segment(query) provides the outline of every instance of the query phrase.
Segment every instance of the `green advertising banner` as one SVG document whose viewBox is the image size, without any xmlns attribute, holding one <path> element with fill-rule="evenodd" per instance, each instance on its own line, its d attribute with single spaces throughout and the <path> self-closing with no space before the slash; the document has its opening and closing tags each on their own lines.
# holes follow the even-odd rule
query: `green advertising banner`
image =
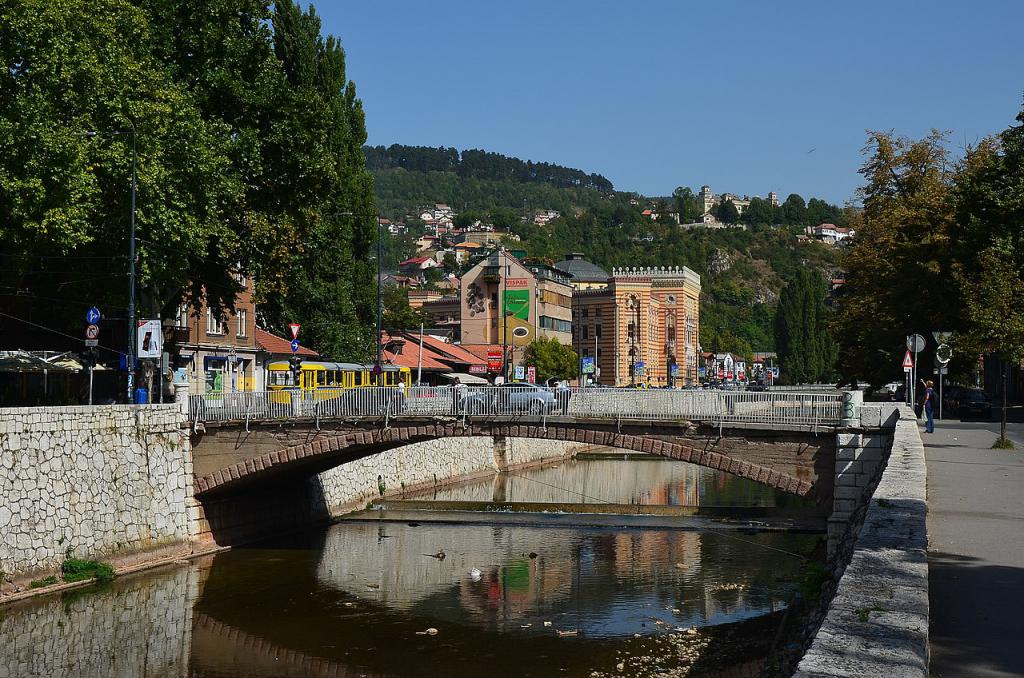
<svg viewBox="0 0 1024 678">
<path fill-rule="evenodd" d="M 515 289 L 504 291 L 504 309 L 506 316 L 518 319 L 524 321 L 529 321 L 530 292 L 529 289 Z"/>
</svg>

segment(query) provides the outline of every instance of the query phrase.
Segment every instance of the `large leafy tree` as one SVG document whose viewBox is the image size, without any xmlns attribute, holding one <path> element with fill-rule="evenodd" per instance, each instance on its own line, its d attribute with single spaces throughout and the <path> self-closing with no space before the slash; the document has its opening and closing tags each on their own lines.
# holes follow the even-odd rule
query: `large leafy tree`
<svg viewBox="0 0 1024 678">
<path fill-rule="evenodd" d="M 811 383 L 829 381 L 834 376 L 835 346 L 827 326 L 827 309 L 825 302 L 827 287 L 825 280 L 818 272 L 801 269 L 789 282 L 781 294 L 776 319 L 776 348 L 778 353 L 782 379 L 788 383 Z"/>
<path fill-rule="evenodd" d="M 132 126 L 137 132 L 138 162 L 137 212 L 139 315 L 166 313 L 190 289 L 208 288 L 212 294 L 231 300 L 238 286 L 229 274 L 245 258 L 238 234 L 225 217 L 240 206 L 244 188 L 231 163 L 225 125 L 204 117 L 185 86 L 175 80 L 152 51 L 152 27 L 147 13 L 126 0 L 25 0 L 0 6 L 0 51 L 4 67 L 0 74 L 0 233 L 4 254 L 0 275 L 0 299 L 23 314 L 42 307 L 48 327 L 78 327 L 84 306 L 95 303 L 112 316 L 124 317 L 131 186 Z"/>
<path fill-rule="evenodd" d="M 575 378 L 578 372 L 578 356 L 571 346 L 562 344 L 555 338 L 538 337 L 526 347 L 523 360 L 525 364 L 535 366 L 540 380 L 545 380 L 553 378 L 564 380 Z"/>
<path fill-rule="evenodd" d="M 279 331 L 290 321 L 303 323 L 306 339 L 328 357 L 367 358 L 372 342 L 374 291 L 371 250 L 376 236 L 371 178 L 364 166 L 365 123 L 353 84 L 346 79 L 344 54 L 336 38 L 321 36 L 318 16 L 291 3 L 263 0 L 26 0 L 0 7 L 0 47 L 5 67 L 0 76 L 0 213 L 5 256 L 0 293 L 19 292 L 29 310 L 47 299 L 69 305 L 67 318 L 58 318 L 62 307 L 46 309 L 50 326 L 79 326 L 83 304 L 96 303 L 113 315 L 124 309 L 130 183 L 131 135 L 80 136 L 83 131 L 122 132 L 134 126 L 138 133 L 138 212 L 140 313 L 168 316 L 183 298 L 207 299 L 214 308 L 231 306 L 238 288 L 233 272 L 253 275 L 262 322 Z M 89 264 L 97 276 L 83 275 Z"/>
<path fill-rule="evenodd" d="M 862 222 L 851 247 L 842 258 L 848 277 L 834 315 L 834 334 L 840 344 L 840 371 L 846 380 L 858 378 L 882 384 L 898 373 L 907 334 L 919 333 L 927 337 L 934 330 L 957 330 L 963 326 L 959 316 L 960 288 L 952 278 L 953 251 L 950 236 L 954 221 L 953 183 L 955 176 L 947 154 L 944 134 L 934 131 L 922 140 L 911 140 L 883 132 L 871 132 L 867 149 L 869 156 L 861 170 L 867 184 L 860 191 L 863 202 Z"/>
<path fill-rule="evenodd" d="M 322 353 L 340 359 L 367 359 L 372 353 L 375 297 L 374 265 L 369 256 L 378 230 L 372 191 L 372 178 L 366 169 L 362 148 L 366 138 L 364 115 L 352 82 L 346 79 L 344 50 L 334 37 L 322 37 L 320 20 L 312 6 L 306 13 L 290 1 L 275 3 L 273 16 L 274 50 L 282 64 L 288 84 L 283 95 L 283 111 L 277 126 L 286 157 L 274 158 L 275 170 L 283 169 L 288 182 L 288 201 L 282 204 L 282 219 L 294 225 L 301 239 L 293 243 L 294 253 L 285 283 L 288 292 L 280 297 L 266 296 L 263 301 L 263 313 L 271 325 L 280 326 L 292 321 L 305 321 L 312 341 Z"/>
<path fill-rule="evenodd" d="M 964 291 L 965 332 L 960 343 L 963 351 L 992 351 L 1006 364 L 1020 364 L 1024 359 L 1024 305 L 1019 294 L 1024 285 L 1024 144 L 1024 110 L 1017 117 L 1018 125 L 1010 127 L 993 140 L 986 140 L 969 154 L 958 177 L 956 194 L 959 211 L 954 233 L 959 252 L 955 266 L 956 279 Z M 1000 439 L 1005 442 L 1006 410 L 1004 406 Z M 1005 405 L 1005 368 L 1002 388 Z"/>
</svg>

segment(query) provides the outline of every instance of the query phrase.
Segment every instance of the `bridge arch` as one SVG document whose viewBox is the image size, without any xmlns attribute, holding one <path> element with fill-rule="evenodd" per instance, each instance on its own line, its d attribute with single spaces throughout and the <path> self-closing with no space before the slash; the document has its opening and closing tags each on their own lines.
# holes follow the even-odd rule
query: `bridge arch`
<svg viewBox="0 0 1024 678">
<path fill-rule="evenodd" d="M 721 471 L 757 482 L 783 492 L 802 497 L 814 497 L 814 484 L 783 472 L 720 452 L 671 440 L 671 432 L 644 429 L 624 433 L 613 427 L 554 424 L 544 426 L 484 422 L 462 425 L 447 423 L 406 424 L 385 428 L 356 425 L 347 430 L 323 431 L 308 442 L 295 442 L 196 477 L 195 492 L 198 498 L 224 493 L 274 476 L 304 469 L 311 473 L 323 471 L 360 458 L 410 444 L 437 439 L 477 436 L 495 436 L 569 442 L 605 446 L 661 456 Z"/>
</svg>

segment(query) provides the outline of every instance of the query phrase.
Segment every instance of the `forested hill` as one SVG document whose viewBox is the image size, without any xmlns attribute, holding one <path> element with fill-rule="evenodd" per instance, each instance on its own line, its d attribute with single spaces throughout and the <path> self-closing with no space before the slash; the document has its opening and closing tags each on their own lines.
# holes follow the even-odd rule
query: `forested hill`
<svg viewBox="0 0 1024 678">
<path fill-rule="evenodd" d="M 845 225 L 850 217 L 846 210 L 813 198 L 808 201 L 793 193 L 778 207 L 756 197 L 740 219 L 747 229 L 682 229 L 669 213 L 678 213 L 684 221 L 694 221 L 701 210 L 692 189 L 680 187 L 671 198 L 650 198 L 612 190 L 612 184 L 601 176 L 545 163 L 531 163 L 493 153 L 392 145 L 366 149 L 367 165 L 375 177 L 375 194 L 380 215 L 401 220 L 439 202 L 447 203 L 459 214 L 455 223 L 480 218 L 519 237 L 507 243 L 531 256 L 558 262 L 567 252 L 578 251 L 606 269 L 629 266 L 688 266 L 702 275 L 701 343 L 706 350 L 731 351 L 743 354 L 774 349 L 773 322 L 781 290 L 799 269 L 814 269 L 829 278 L 836 270 L 837 250 L 821 243 L 797 240 L 805 228 L 826 220 Z M 393 263 L 415 252 L 411 233 L 389 242 Z M 524 210 L 556 209 L 562 215 L 542 226 L 523 220 Z M 649 207 L 660 216 L 654 220 L 642 212 Z M 716 209 L 716 217 L 729 220 L 729 215 Z"/>
<path fill-rule="evenodd" d="M 534 182 L 543 183 L 562 188 L 591 188 L 608 194 L 614 190 L 612 183 L 600 174 L 588 174 L 581 170 L 544 162 L 537 163 L 478 149 L 459 151 L 454 148 L 394 145 L 388 146 L 364 147 L 367 167 L 372 171 L 398 168 L 418 172 L 451 172 L 463 178 L 490 180 L 509 180 L 522 183 Z"/>
<path fill-rule="evenodd" d="M 608 270 L 615 267 L 688 266 L 702 276 L 701 315 L 701 343 L 705 350 L 732 351 L 744 355 L 757 351 L 774 351 L 774 320 L 781 290 L 801 270 L 815 270 L 828 279 L 837 270 L 838 250 L 817 241 L 802 241 L 797 238 L 807 224 L 801 223 L 778 225 L 754 224 L 745 229 L 683 229 L 670 219 L 651 220 L 641 214 L 642 205 L 633 205 L 626 196 L 619 196 L 578 215 L 564 215 L 543 227 L 529 223 L 515 225 L 512 230 L 521 240 L 510 245 L 525 249 L 529 255 L 555 262 L 571 251 L 583 252 L 593 261 Z"/>
<path fill-rule="evenodd" d="M 437 202 L 447 203 L 460 212 L 473 211 L 512 210 L 520 217 L 523 209 L 554 209 L 564 213 L 597 205 L 614 191 L 612 183 L 603 176 L 548 163 L 536 163 L 480 150 L 459 151 L 454 148 L 434 148 L 394 144 L 388 147 L 364 147 L 368 167 L 374 175 L 378 213 L 392 219 L 401 219 Z"/>
</svg>

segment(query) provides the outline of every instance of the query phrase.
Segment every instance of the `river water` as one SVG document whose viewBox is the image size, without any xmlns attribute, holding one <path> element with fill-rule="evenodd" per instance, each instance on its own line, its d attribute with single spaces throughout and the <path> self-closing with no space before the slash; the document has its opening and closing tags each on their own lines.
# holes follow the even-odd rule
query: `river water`
<svg viewBox="0 0 1024 678">
<path fill-rule="evenodd" d="M 0 608 L 0 676 L 368 676 L 491 676 L 694 675 L 756 675 L 818 543 L 818 536 L 704 531 L 386 522 L 371 520 L 344 522 L 210 556 L 180 566 L 117 580 L 111 584 Z M 490 478 L 436 492 L 440 500 L 491 500 L 499 484 L 506 501 L 591 501 L 659 504 L 770 505 L 787 500 L 753 483 L 681 463 L 598 459 L 518 472 L 500 482 Z"/>
</svg>

